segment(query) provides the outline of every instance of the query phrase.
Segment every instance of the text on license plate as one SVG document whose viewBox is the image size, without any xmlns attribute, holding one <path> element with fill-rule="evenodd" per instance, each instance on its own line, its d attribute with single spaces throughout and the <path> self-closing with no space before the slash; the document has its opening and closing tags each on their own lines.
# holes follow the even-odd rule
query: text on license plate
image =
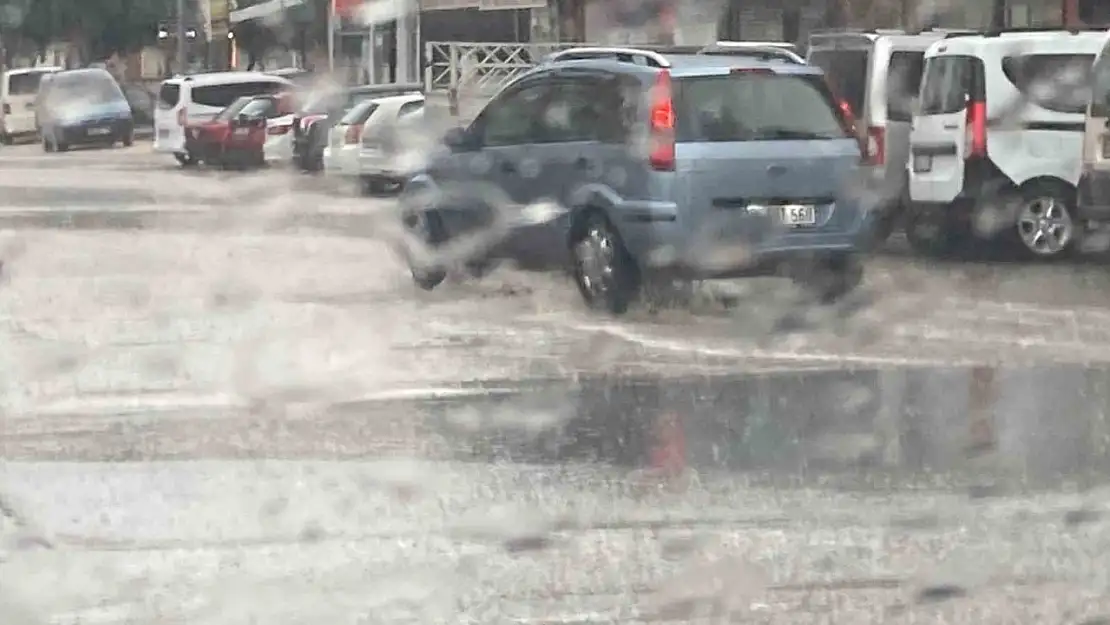
<svg viewBox="0 0 1110 625">
<path fill-rule="evenodd" d="M 111 129 L 107 128 L 91 128 L 87 131 L 89 135 L 97 136 L 101 136 L 110 134 Z"/>
<path fill-rule="evenodd" d="M 789 204 L 780 207 L 782 224 L 790 226 L 810 226 L 815 225 L 816 221 L 815 207 L 811 205 L 805 205 Z"/>
<path fill-rule="evenodd" d="M 235 137 L 236 136 L 245 136 L 249 134 L 249 129 L 247 128 L 237 128 L 234 132 Z"/>
<path fill-rule="evenodd" d="M 926 155 L 919 154 L 913 156 L 913 171 L 919 173 L 926 173 L 931 171 L 932 165 L 932 156 L 925 154 Z"/>
</svg>

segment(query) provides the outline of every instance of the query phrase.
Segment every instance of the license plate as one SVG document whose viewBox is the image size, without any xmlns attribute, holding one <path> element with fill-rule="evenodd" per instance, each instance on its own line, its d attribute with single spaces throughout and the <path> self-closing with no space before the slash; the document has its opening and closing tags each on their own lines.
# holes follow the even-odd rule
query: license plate
<svg viewBox="0 0 1110 625">
<path fill-rule="evenodd" d="M 932 170 L 932 155 L 918 155 L 914 155 L 913 160 L 913 171 L 919 173 L 926 173 Z"/>
<path fill-rule="evenodd" d="M 785 205 L 780 208 L 782 224 L 790 226 L 810 226 L 815 225 L 816 221 L 815 207 L 810 205 Z"/>
<path fill-rule="evenodd" d="M 247 136 L 249 133 L 249 129 L 247 128 L 236 128 L 233 134 L 236 136 Z"/>
<path fill-rule="evenodd" d="M 90 128 L 87 133 L 92 136 L 102 136 L 107 135 L 111 133 L 111 129 L 107 128 Z"/>
</svg>

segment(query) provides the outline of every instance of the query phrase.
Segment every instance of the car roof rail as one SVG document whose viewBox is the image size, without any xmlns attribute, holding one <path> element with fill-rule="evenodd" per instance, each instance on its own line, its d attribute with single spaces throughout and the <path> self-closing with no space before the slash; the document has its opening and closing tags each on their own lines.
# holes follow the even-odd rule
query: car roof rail
<svg viewBox="0 0 1110 625">
<path fill-rule="evenodd" d="M 622 56 L 645 59 L 648 65 L 661 68 L 670 68 L 673 64 L 662 54 L 654 50 L 643 48 L 617 47 L 577 47 L 558 51 L 551 54 L 544 60 L 544 64 L 575 60 L 594 59 L 606 59 L 615 58 L 620 61 Z"/>
<path fill-rule="evenodd" d="M 778 60 L 798 64 L 804 64 L 805 60 L 787 45 L 755 44 L 748 45 L 741 42 L 718 42 L 706 46 L 697 52 L 701 55 L 724 56 L 743 56 L 752 57 L 762 60 Z"/>
<path fill-rule="evenodd" d="M 1062 32 L 1066 32 L 1072 34 L 1077 34 L 1081 32 L 1106 32 L 1106 26 L 1074 25 L 1072 26 L 1044 26 L 1022 27 L 1011 27 L 996 29 L 989 29 L 982 32 L 983 36 L 988 37 L 996 37 L 1003 34 L 1014 33 Z"/>
</svg>

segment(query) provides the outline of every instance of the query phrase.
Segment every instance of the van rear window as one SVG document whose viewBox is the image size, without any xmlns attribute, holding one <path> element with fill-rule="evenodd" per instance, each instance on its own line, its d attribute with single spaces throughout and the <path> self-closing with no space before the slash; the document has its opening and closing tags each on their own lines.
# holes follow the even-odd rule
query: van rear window
<svg viewBox="0 0 1110 625">
<path fill-rule="evenodd" d="M 924 68 L 924 51 L 898 51 L 891 54 L 887 76 L 887 120 L 898 122 L 908 122 L 912 120 L 913 108 L 913 100 L 917 97 Z"/>
<path fill-rule="evenodd" d="M 159 89 L 158 104 L 159 108 L 166 109 L 173 109 L 179 102 L 181 89 L 180 85 L 171 83 L 163 83 Z"/>
<path fill-rule="evenodd" d="M 926 62 L 920 97 L 920 110 L 922 115 L 940 115 L 957 113 L 965 109 L 969 98 L 983 99 L 984 91 L 982 61 L 974 57 L 958 55 L 948 55 L 929 58 Z"/>
<path fill-rule="evenodd" d="M 867 87 L 867 76 L 870 51 L 865 49 L 851 50 L 824 50 L 818 49 L 812 51 L 807 59 L 809 63 L 822 69 L 830 86 L 837 97 L 846 101 L 857 116 L 861 115 L 864 109 Z"/>
<path fill-rule="evenodd" d="M 1094 65 L 1092 72 L 1092 87 L 1090 116 L 1103 118 L 1110 117 L 1110 45 L 1108 45 Z"/>
<path fill-rule="evenodd" d="M 800 140 L 844 138 L 848 135 L 832 97 L 820 76 L 748 72 L 738 72 L 730 75 L 689 78 L 679 81 L 676 102 L 677 140 L 681 142 L 717 142 L 779 140 Z"/>
<path fill-rule="evenodd" d="M 14 96 L 33 95 L 37 94 L 44 73 L 37 71 L 32 72 L 18 73 L 12 73 L 8 75 L 8 94 Z"/>
</svg>

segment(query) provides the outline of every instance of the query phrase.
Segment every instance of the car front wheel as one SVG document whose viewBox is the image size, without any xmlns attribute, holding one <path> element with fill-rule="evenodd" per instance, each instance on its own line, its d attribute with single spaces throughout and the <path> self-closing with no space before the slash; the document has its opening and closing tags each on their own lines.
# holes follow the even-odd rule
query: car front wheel
<svg viewBox="0 0 1110 625">
<path fill-rule="evenodd" d="M 405 231 L 425 248 L 416 254 L 406 248 L 405 255 L 413 281 L 419 288 L 429 291 L 439 286 L 447 278 L 447 270 L 439 263 L 425 256 L 433 255 L 436 248 L 448 239 L 446 229 L 438 214 L 433 210 L 419 210 L 405 217 Z"/>
</svg>

